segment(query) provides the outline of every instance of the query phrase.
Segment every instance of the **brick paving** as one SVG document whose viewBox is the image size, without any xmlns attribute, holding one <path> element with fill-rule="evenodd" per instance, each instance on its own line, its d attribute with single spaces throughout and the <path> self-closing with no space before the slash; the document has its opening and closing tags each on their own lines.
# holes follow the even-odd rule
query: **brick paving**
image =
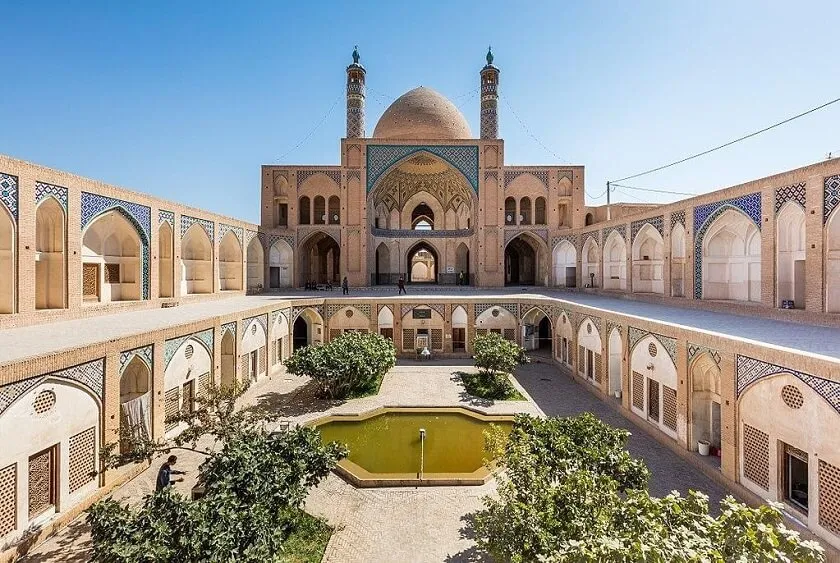
<svg viewBox="0 0 840 563">
<path fill-rule="evenodd" d="M 464 361 L 420 363 L 403 361 L 385 377 L 379 396 L 339 403 L 314 400 L 304 379 L 277 376 L 250 389 L 247 402 L 274 405 L 294 421 L 303 421 L 327 412 L 362 412 L 381 405 L 468 405 L 487 412 L 542 411 L 550 415 L 569 415 L 590 411 L 609 423 L 632 430 L 629 448 L 634 455 L 644 458 L 653 473 L 651 490 L 659 496 L 675 489 L 685 493 L 689 487 L 705 491 L 714 505 L 725 493 L 724 489 L 629 422 L 552 364 L 536 362 L 518 369 L 516 380 L 537 405 L 523 401 L 497 403 L 478 401 L 465 395 L 453 373 L 465 369 Z M 310 493 L 305 507 L 312 513 L 324 517 L 336 528 L 324 556 L 323 562 L 350 563 L 376 563 L 469 562 L 484 561 L 470 536 L 468 516 L 482 506 L 482 497 L 495 491 L 495 481 L 476 487 L 438 487 L 355 489 L 335 475 L 331 475 Z M 86 561 L 90 546 L 86 528 L 82 517 L 37 548 L 27 560 L 31 562 Z M 115 492 L 114 498 L 136 503 L 151 490 L 160 461 L 156 461 L 151 468 Z M 197 473 L 195 469 L 203 456 L 186 453 L 179 454 L 179 466 L 189 472 L 185 481 L 175 485 L 179 490 L 188 491 Z"/>
</svg>

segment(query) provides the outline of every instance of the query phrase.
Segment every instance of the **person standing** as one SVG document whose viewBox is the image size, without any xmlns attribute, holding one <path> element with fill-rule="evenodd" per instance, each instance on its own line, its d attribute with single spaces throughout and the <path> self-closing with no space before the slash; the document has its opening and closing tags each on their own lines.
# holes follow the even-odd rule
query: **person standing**
<svg viewBox="0 0 840 563">
<path fill-rule="evenodd" d="M 459 273 L 458 278 L 458 285 L 465 285 L 464 280 L 465 282 L 465 277 L 464 272 L 462 269 Z"/>
<path fill-rule="evenodd" d="M 400 276 L 398 280 L 398 295 L 401 294 L 407 294 L 406 290 L 405 289 L 405 281 L 403 276 Z"/>
<path fill-rule="evenodd" d="M 342 287 L 343 295 L 348 295 L 349 293 L 349 289 L 348 278 L 344 275 L 342 282 Z"/>
<path fill-rule="evenodd" d="M 183 478 L 172 480 L 171 475 L 184 475 L 185 472 L 173 469 L 171 468 L 176 464 L 177 458 L 175 455 L 170 455 L 165 463 L 161 467 L 158 473 L 156 483 L 156 492 L 160 491 L 170 486 L 174 482 L 179 482 L 183 481 Z"/>
</svg>

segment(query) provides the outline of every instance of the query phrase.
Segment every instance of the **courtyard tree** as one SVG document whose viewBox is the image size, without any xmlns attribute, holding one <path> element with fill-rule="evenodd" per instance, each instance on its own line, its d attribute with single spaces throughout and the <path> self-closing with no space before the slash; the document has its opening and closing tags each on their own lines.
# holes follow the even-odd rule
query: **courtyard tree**
<svg viewBox="0 0 840 563">
<path fill-rule="evenodd" d="M 496 447 L 502 472 L 497 497 L 485 499 L 485 508 L 476 514 L 475 525 L 478 545 L 499 561 L 589 562 L 606 561 L 742 561 L 769 562 L 782 561 L 815 562 L 823 560 L 822 548 L 815 542 L 801 540 L 798 533 L 785 527 L 779 507 L 772 505 L 751 508 L 728 497 L 721 502 L 721 515 L 710 516 L 707 496 L 692 490 L 685 498 L 675 491 L 663 498 L 652 497 L 647 490 L 649 471 L 641 460 L 633 459 L 625 449 L 628 431 L 610 427 L 587 413 L 576 417 L 541 419 L 519 415 L 507 440 L 492 439 L 488 442 Z"/>
<path fill-rule="evenodd" d="M 348 332 L 321 346 L 307 346 L 296 351 L 285 363 L 287 370 L 290 374 L 309 376 L 318 384 L 320 393 L 329 399 L 339 399 L 363 396 L 376 393 L 383 377 L 396 363 L 396 354 L 392 341 L 374 333 Z"/>
<path fill-rule="evenodd" d="M 522 398 L 511 383 L 509 377 L 517 365 L 524 364 L 529 361 L 523 348 L 516 343 L 503 338 L 499 333 L 490 332 L 476 337 L 473 344 L 475 367 L 479 369 L 477 374 L 461 373 L 461 378 L 468 392 L 476 396 L 488 399 L 501 400 Z"/>
<path fill-rule="evenodd" d="M 110 498 L 94 504 L 88 514 L 93 544 L 93 561 L 104 563 L 132 562 L 207 561 L 212 562 L 319 561 L 331 532 L 326 523 L 305 513 L 302 505 L 308 490 L 319 483 L 348 451 L 338 443 L 322 444 L 318 432 L 312 429 L 300 428 L 275 434 L 262 429 L 244 428 L 230 435 L 220 450 L 212 453 L 200 468 L 200 481 L 206 494 L 196 500 L 190 500 L 170 488 L 146 497 L 139 507 L 125 506 Z"/>
</svg>

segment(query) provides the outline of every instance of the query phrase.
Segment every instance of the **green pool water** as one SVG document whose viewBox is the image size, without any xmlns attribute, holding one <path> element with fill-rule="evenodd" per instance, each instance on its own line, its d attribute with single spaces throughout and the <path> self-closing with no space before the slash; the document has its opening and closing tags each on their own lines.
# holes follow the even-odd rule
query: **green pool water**
<svg viewBox="0 0 840 563">
<path fill-rule="evenodd" d="M 348 459 L 370 473 L 415 474 L 419 472 L 421 454 L 420 429 L 424 428 L 426 432 L 424 447 L 424 476 L 431 477 L 437 473 L 470 473 L 481 469 L 485 455 L 485 439 L 483 433 L 492 424 L 499 426 L 509 433 L 513 420 L 484 420 L 456 411 L 452 412 L 386 412 L 364 420 L 332 421 L 317 425 L 323 442 L 337 441 L 347 444 L 349 451 Z"/>
</svg>

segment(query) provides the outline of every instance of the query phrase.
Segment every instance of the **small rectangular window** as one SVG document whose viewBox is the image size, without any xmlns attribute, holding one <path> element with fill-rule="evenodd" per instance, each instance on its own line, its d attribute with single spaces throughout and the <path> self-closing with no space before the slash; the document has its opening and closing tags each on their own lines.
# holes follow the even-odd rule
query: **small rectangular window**
<svg viewBox="0 0 840 563">
<path fill-rule="evenodd" d="M 783 479 L 784 485 L 784 496 L 785 500 L 798 509 L 807 514 L 808 510 L 808 495 L 809 491 L 808 480 L 808 454 L 791 446 L 785 444 L 784 447 Z"/>
</svg>

